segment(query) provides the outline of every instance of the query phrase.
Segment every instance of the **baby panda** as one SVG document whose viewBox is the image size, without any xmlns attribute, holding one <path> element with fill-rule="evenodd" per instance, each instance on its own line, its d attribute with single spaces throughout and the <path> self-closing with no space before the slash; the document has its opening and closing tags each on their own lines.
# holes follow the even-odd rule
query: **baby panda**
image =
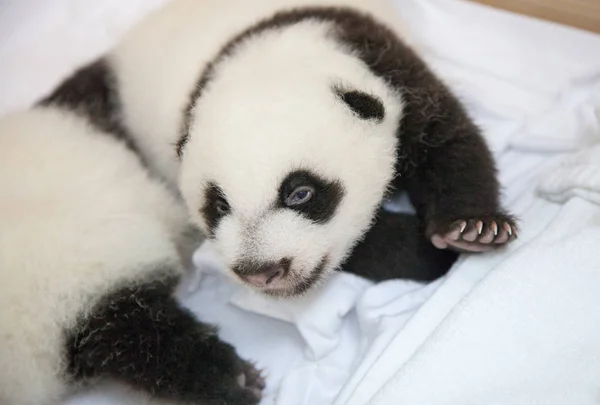
<svg viewBox="0 0 600 405">
<path fill-rule="evenodd" d="M 160 182 L 151 179 L 135 155 L 120 142 L 74 113 L 48 106 L 0 117 L 0 277 L 0 404 L 5 405 L 54 405 L 76 388 L 99 379 L 115 380 L 156 398 L 188 404 L 257 404 L 265 382 L 252 365 L 240 358 L 232 346 L 220 340 L 214 327 L 200 322 L 174 299 L 173 292 L 182 271 L 182 262 L 190 253 L 187 213 L 185 209 Z"/>
<path fill-rule="evenodd" d="M 501 247 L 517 237 L 516 221 L 500 204 L 500 190 L 493 158 L 481 134 L 457 98 L 409 46 L 391 1 L 331 0 L 174 0 L 133 29 L 109 55 L 79 70 L 60 87 L 59 92 L 65 100 L 89 82 L 114 100 L 109 109 L 97 113 L 96 120 L 115 122 L 135 140 L 136 147 L 153 172 L 177 186 L 195 223 L 213 240 L 232 277 L 258 291 L 278 298 L 300 295 L 338 269 L 377 279 L 396 277 L 431 280 L 445 273 L 459 252 L 482 252 Z M 392 215 L 380 208 L 386 197 L 406 191 L 416 211 L 416 216 Z"/>
</svg>

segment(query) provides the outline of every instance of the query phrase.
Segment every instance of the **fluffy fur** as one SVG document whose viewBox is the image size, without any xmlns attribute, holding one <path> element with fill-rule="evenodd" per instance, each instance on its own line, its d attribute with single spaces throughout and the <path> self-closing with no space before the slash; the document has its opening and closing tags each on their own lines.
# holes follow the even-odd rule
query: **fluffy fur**
<svg viewBox="0 0 600 405">
<path fill-rule="evenodd" d="M 406 246 L 419 246 L 426 236 L 437 247 L 480 252 L 505 244 L 516 237 L 516 222 L 500 207 L 498 182 L 492 157 L 480 133 L 459 102 L 407 44 L 391 3 L 385 0 L 250 0 L 241 5 L 236 0 L 176 0 L 135 28 L 103 62 L 111 68 L 120 105 L 119 116 L 152 169 L 178 186 L 194 221 L 213 238 L 228 268 L 253 270 L 228 274 L 274 296 L 298 295 L 346 262 L 354 248 L 364 258 L 406 242 Z M 365 239 L 387 192 L 406 190 L 417 212 L 416 228 L 422 230 L 409 241 L 404 239 L 416 226 L 398 218 L 397 240 L 391 230 Z M 449 263 L 444 257 L 431 272 L 401 272 L 405 268 L 419 268 L 419 263 L 430 263 L 426 248 L 415 255 L 403 255 L 387 262 L 401 274 L 427 279 L 445 273 Z M 286 177 L 298 172 L 309 173 L 308 180 L 297 185 L 312 196 L 301 206 L 282 204 L 297 194 L 281 195 Z"/>
<path fill-rule="evenodd" d="M 377 15 L 378 19 L 394 27 L 398 35 L 405 36 L 403 27 L 396 17 L 397 11 L 389 0 L 374 0 L 366 2 L 362 0 L 250 0 L 241 3 L 237 0 L 175 0 L 150 15 L 125 36 L 107 58 L 114 72 L 121 101 L 123 122 L 138 141 L 142 153 L 153 168 L 177 184 L 179 173 L 179 162 L 173 148 L 180 138 L 183 121 L 182 113 L 188 106 L 191 94 L 196 87 L 203 71 L 232 39 L 254 25 L 277 12 L 295 7 L 318 6 L 348 6 Z"/>
<path fill-rule="evenodd" d="M 200 323 L 176 303 L 171 293 L 181 272 L 181 255 L 188 255 L 187 216 L 184 208 L 161 184 L 151 179 L 133 154 L 121 143 L 74 114 L 54 108 L 37 108 L 30 111 L 12 114 L 0 120 L 0 308 L 0 403 L 7 405 L 55 404 L 76 385 L 98 378 L 116 379 L 162 398 L 196 402 L 228 398 L 231 404 L 257 403 L 263 382 L 252 367 L 239 358 L 231 346 L 220 341 L 211 327 Z M 245 375 L 246 387 L 238 384 L 239 375 Z"/>
<path fill-rule="evenodd" d="M 326 259 L 325 273 L 337 268 L 369 226 L 389 184 L 393 180 L 397 139 L 394 134 L 402 109 L 402 101 L 359 60 L 341 49 L 334 39 L 328 39 L 329 24 L 318 21 L 305 21 L 280 30 L 270 30 L 238 46 L 234 54 L 211 68 L 216 72 L 193 107 L 189 139 L 182 154 L 180 188 L 191 212 L 204 204 L 200 191 L 208 181 L 219 184 L 233 210 L 221 220 L 214 237 L 223 259 L 230 265 L 239 261 L 266 262 L 290 258 L 292 265 L 287 278 L 263 290 L 281 295 L 303 281 Z M 344 194 L 333 215 L 326 223 L 319 224 L 300 216 L 294 210 L 270 208 L 287 174 L 298 170 L 307 171 L 330 182 L 343 184 Z M 337 96 L 338 88 L 375 95 L 386 105 L 386 116 L 379 122 L 360 118 Z M 203 216 L 193 215 L 200 225 L 204 224 Z M 291 71 L 295 72 L 293 81 L 289 75 Z"/>
</svg>

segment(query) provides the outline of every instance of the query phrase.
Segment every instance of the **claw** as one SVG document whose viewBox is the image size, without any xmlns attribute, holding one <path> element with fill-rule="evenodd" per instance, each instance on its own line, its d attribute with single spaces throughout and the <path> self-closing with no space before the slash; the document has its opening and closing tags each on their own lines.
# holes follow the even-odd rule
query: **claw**
<svg viewBox="0 0 600 405">
<path fill-rule="evenodd" d="M 501 215 L 493 216 L 484 216 L 479 218 L 463 219 L 459 219 L 455 220 L 448 225 L 447 233 L 435 234 L 430 237 L 431 242 L 437 249 L 445 249 L 449 248 L 461 252 L 471 252 L 478 253 L 493 250 L 512 241 L 518 237 L 518 231 L 516 226 L 512 226 L 510 220 L 501 219 Z"/>
<path fill-rule="evenodd" d="M 246 385 L 246 378 L 245 373 L 241 373 L 237 378 L 237 380 L 238 384 L 242 387 L 245 387 Z"/>
<path fill-rule="evenodd" d="M 493 230 L 494 236 L 497 236 L 498 234 L 498 226 L 496 222 L 494 221 L 490 224 L 490 228 Z"/>
</svg>

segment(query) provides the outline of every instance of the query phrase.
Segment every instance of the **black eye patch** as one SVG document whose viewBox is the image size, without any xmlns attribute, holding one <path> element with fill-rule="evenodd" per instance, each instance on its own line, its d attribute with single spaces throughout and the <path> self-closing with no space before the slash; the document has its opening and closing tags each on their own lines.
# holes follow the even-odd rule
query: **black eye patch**
<svg viewBox="0 0 600 405">
<path fill-rule="evenodd" d="M 367 120 L 373 120 L 380 122 L 385 118 L 385 109 L 383 103 L 379 98 L 357 90 L 344 91 L 338 88 L 334 90 L 339 99 L 345 103 L 350 109 L 362 119 Z"/>
<path fill-rule="evenodd" d="M 290 209 L 296 211 L 315 223 L 325 223 L 332 218 L 345 193 L 343 186 L 340 181 L 328 181 L 306 170 L 300 170 L 289 173 L 280 185 L 277 207 L 283 209 Z M 289 204 L 291 196 L 300 189 L 304 188 L 312 190 L 312 196 L 303 203 L 293 205 Z"/>
<path fill-rule="evenodd" d="M 205 201 L 203 206 L 200 210 L 208 226 L 209 233 L 212 238 L 214 235 L 214 231 L 222 218 L 230 213 L 231 209 L 227 201 L 223 192 L 219 186 L 213 183 L 209 183 L 207 188 L 205 190 Z"/>
</svg>

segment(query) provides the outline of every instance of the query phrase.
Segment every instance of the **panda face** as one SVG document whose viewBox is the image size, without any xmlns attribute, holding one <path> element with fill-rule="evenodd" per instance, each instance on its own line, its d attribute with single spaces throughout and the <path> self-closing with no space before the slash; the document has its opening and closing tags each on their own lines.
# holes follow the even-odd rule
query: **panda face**
<svg viewBox="0 0 600 405">
<path fill-rule="evenodd" d="M 194 220 L 210 236 L 233 278 L 269 295 L 287 297 L 301 294 L 336 270 L 369 227 L 393 176 L 396 154 L 396 133 L 401 111 L 401 100 L 359 61 L 335 45 L 321 39 L 320 45 L 312 39 L 304 52 L 298 47 L 284 58 L 278 56 L 287 51 L 274 49 L 285 36 L 276 36 L 276 43 L 267 45 L 267 35 L 261 41 L 263 47 L 254 47 L 223 63 L 192 111 L 193 118 L 187 142 L 181 158 L 180 189 Z"/>
<path fill-rule="evenodd" d="M 215 183 L 210 182 L 206 189 L 204 201 L 200 211 L 201 223 L 220 249 L 234 275 L 241 280 L 271 295 L 287 296 L 300 294 L 322 278 L 325 273 L 335 266 L 339 253 L 335 251 L 335 246 L 329 246 L 323 249 L 312 246 L 310 239 L 327 241 L 332 233 L 328 231 L 328 223 L 332 221 L 345 195 L 345 189 L 341 181 L 327 179 L 306 169 L 297 169 L 289 172 L 278 184 L 272 198 L 256 211 L 256 215 L 249 215 L 250 221 L 242 221 L 236 214 L 244 209 L 235 210 L 230 204 L 227 194 Z"/>
</svg>

